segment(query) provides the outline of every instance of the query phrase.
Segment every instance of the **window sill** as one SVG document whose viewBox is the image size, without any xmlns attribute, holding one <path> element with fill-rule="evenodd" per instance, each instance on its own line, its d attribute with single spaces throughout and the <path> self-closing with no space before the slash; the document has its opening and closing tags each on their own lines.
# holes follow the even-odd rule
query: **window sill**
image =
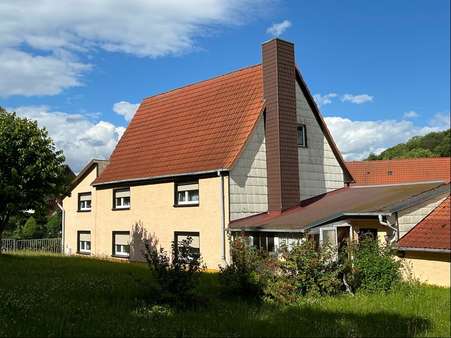
<svg viewBox="0 0 451 338">
<path fill-rule="evenodd" d="M 110 256 L 114 258 L 128 259 L 130 258 L 129 254 L 128 256 L 118 255 L 113 254 L 113 255 Z"/>
<path fill-rule="evenodd" d="M 130 207 L 126 207 L 128 208 L 112 208 L 112 211 L 117 211 L 126 210 L 130 210 Z"/>
<path fill-rule="evenodd" d="M 173 207 L 176 208 L 191 207 L 199 207 L 200 203 L 196 203 L 194 204 L 174 204 Z"/>
<path fill-rule="evenodd" d="M 84 210 L 78 209 L 77 212 L 82 212 L 80 213 L 87 212 L 91 212 L 91 208 L 90 210 Z"/>
<path fill-rule="evenodd" d="M 305 145 L 297 145 L 299 149 L 300 148 L 309 148 Z"/>
<path fill-rule="evenodd" d="M 89 256 L 92 254 L 89 252 L 85 252 L 77 251 L 78 256 L 79 255 Z"/>
</svg>

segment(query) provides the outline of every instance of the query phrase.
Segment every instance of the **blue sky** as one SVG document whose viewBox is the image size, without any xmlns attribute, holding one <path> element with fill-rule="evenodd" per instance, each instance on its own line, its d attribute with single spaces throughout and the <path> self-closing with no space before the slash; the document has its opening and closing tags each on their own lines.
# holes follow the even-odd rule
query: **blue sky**
<svg viewBox="0 0 451 338">
<path fill-rule="evenodd" d="M 77 172 L 90 157 L 107 157 L 125 128 L 136 106 L 144 97 L 260 62 L 260 44 L 277 33 L 282 38 L 295 43 L 297 63 L 311 91 L 314 95 L 341 150 L 348 159 L 364 158 L 371 150 L 377 152 L 416 135 L 449 127 L 450 98 L 450 6 L 449 0 L 413 1 L 342 1 L 198 0 L 154 2 L 130 1 L 123 6 L 107 1 L 93 4 L 85 0 L 70 0 L 63 6 L 50 0 L 41 0 L 28 3 L 28 11 L 39 14 L 34 19 L 20 9 L 21 1 L 5 1 L 0 4 L 0 11 L 4 24 L 0 24 L 0 84 L 0 105 L 37 120 L 40 125 L 47 127 L 56 144 L 65 151 L 68 162 Z M 275 24 L 279 31 L 269 29 Z"/>
</svg>

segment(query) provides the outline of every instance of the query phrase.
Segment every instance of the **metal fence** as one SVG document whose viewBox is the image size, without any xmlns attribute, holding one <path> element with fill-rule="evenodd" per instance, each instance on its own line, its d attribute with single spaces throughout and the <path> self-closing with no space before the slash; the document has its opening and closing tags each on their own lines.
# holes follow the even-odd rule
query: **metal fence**
<svg viewBox="0 0 451 338">
<path fill-rule="evenodd" d="M 61 238 L 51 238 L 47 239 L 29 239 L 25 240 L 7 239 L 1 239 L 1 251 L 4 252 L 31 251 L 40 252 L 57 253 L 61 253 L 61 245 L 62 243 Z"/>
</svg>

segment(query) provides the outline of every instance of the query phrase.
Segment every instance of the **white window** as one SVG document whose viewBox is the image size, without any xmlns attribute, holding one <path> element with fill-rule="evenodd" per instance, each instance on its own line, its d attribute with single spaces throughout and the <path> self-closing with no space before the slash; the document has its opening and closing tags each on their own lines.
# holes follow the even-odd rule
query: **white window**
<svg viewBox="0 0 451 338">
<path fill-rule="evenodd" d="M 78 252 L 81 253 L 87 254 L 91 253 L 91 235 L 90 231 L 79 231 L 78 234 Z"/>
<path fill-rule="evenodd" d="M 297 143 L 299 147 L 307 147 L 307 141 L 306 126 L 303 124 L 299 125 L 298 124 L 297 133 Z"/>
<path fill-rule="evenodd" d="M 91 194 L 90 192 L 88 193 L 79 193 L 78 198 L 78 210 L 81 211 L 90 211 L 91 209 Z"/>
<path fill-rule="evenodd" d="M 128 188 L 124 189 L 120 189 L 114 190 L 114 209 L 126 209 L 130 208 L 130 190 L 131 189 Z"/>
<path fill-rule="evenodd" d="M 188 238 L 190 238 L 191 242 L 189 246 L 190 252 L 192 256 L 199 256 L 200 254 L 200 237 L 199 232 L 175 232 L 175 242 L 176 248 L 179 248 L 183 243 L 183 241 L 188 241 Z"/>
<path fill-rule="evenodd" d="M 176 197 L 177 199 L 175 204 L 178 205 L 198 205 L 199 203 L 199 186 L 197 182 L 192 182 L 190 183 L 177 184 L 176 186 L 177 190 L 176 193 Z"/>
<path fill-rule="evenodd" d="M 128 232 L 113 232 L 113 256 L 124 257 L 129 257 L 130 249 L 130 233 Z"/>
</svg>

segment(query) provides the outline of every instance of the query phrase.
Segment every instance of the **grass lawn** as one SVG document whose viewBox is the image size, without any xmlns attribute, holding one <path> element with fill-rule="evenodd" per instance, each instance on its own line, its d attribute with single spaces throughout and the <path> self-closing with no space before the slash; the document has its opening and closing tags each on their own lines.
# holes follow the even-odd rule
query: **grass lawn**
<svg viewBox="0 0 451 338">
<path fill-rule="evenodd" d="M 395 292 L 387 295 L 364 295 L 323 298 L 293 307 L 286 308 L 249 302 L 238 298 L 220 296 L 216 274 L 204 274 L 200 292 L 207 301 L 203 307 L 183 312 L 156 313 L 147 310 L 143 300 L 151 288 L 152 281 L 146 266 L 142 264 L 116 263 L 76 257 L 2 255 L 0 259 L 0 336 L 202 336 L 383 336 L 450 336 L 450 289 L 430 287 L 417 287 Z"/>
</svg>

